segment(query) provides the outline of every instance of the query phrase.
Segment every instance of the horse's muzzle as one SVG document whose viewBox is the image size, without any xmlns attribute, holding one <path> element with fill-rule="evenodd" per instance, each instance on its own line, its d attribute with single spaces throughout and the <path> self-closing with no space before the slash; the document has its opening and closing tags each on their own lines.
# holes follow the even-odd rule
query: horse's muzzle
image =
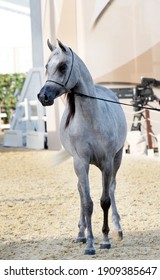
<svg viewBox="0 0 160 280">
<path fill-rule="evenodd" d="M 42 86 L 42 88 L 37 96 L 39 101 L 40 101 L 43 106 L 51 106 L 54 102 L 55 97 L 51 88 L 50 87 L 45 85 L 43 88 Z"/>
<path fill-rule="evenodd" d="M 43 106 L 50 106 L 54 104 L 54 99 L 52 99 L 52 98 L 47 96 L 47 94 L 43 94 L 39 93 L 38 95 L 37 93 L 37 97 L 39 101 L 40 101 Z"/>
</svg>

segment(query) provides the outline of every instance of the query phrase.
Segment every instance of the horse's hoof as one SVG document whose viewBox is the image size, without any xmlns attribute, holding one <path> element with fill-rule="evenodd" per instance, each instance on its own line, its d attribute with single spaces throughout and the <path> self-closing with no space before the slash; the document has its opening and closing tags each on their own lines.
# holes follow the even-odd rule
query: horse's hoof
<svg viewBox="0 0 160 280">
<path fill-rule="evenodd" d="M 113 231 L 113 236 L 115 240 L 119 241 L 123 240 L 123 232 L 121 231 L 115 231 L 114 233 Z"/>
<path fill-rule="evenodd" d="M 77 237 L 76 242 L 79 243 L 80 242 L 84 244 L 85 242 L 86 244 L 87 239 L 84 237 Z"/>
<path fill-rule="evenodd" d="M 111 244 L 109 243 L 101 243 L 100 245 L 100 249 L 110 249 L 111 248 Z"/>
<path fill-rule="evenodd" d="M 88 249 L 87 247 L 84 251 L 84 255 L 95 255 L 96 254 L 96 250 L 94 248 Z"/>
</svg>

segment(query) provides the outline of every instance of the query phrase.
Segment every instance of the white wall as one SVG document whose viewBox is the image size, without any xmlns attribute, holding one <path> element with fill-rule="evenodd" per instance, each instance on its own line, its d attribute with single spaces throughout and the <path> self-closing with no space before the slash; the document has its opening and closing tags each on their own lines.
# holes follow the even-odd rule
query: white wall
<svg viewBox="0 0 160 280">
<path fill-rule="evenodd" d="M 0 1 L 0 32 L 1 36 L 0 53 L 0 73 L 26 72 L 32 67 L 31 44 L 31 32 L 30 17 L 29 0 L 21 1 Z"/>
</svg>

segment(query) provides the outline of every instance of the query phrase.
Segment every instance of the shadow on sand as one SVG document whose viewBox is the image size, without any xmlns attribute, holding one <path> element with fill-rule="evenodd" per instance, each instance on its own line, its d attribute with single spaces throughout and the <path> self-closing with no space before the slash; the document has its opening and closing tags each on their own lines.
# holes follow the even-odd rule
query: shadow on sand
<svg viewBox="0 0 160 280">
<path fill-rule="evenodd" d="M 83 254 L 84 246 L 86 245 L 77 243 L 73 239 L 69 238 L 48 239 L 32 240 L 23 240 L 23 239 L 18 242 L 9 242 L 4 240 L 0 240 L 0 260 L 45 260 L 50 259 L 50 260 L 85 259 L 95 259 L 112 260 L 137 259 L 135 260 L 156 259 L 154 260 L 160 259 L 160 231 L 156 231 L 152 231 L 142 232 L 126 232 L 124 235 L 124 239 L 120 242 L 116 241 L 111 238 L 111 242 L 112 246 L 110 250 L 103 250 L 99 248 L 101 237 L 99 236 L 95 238 L 96 255 L 92 256 L 84 256 Z"/>
</svg>

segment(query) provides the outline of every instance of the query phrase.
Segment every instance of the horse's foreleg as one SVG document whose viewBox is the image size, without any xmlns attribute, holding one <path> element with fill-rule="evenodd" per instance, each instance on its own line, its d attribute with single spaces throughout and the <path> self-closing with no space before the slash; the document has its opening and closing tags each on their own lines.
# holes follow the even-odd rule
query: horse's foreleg
<svg viewBox="0 0 160 280">
<path fill-rule="evenodd" d="M 85 234 L 86 224 L 85 213 L 83 205 L 83 195 L 81 190 L 81 186 L 79 182 L 78 184 L 78 188 L 80 197 L 81 208 L 80 213 L 80 218 L 78 226 L 79 228 L 79 234 L 78 232 L 77 242 L 87 243 L 86 242 L 86 238 Z"/>
<path fill-rule="evenodd" d="M 80 195 L 81 203 L 81 216 L 79 225 L 80 230 L 78 235 L 78 239 L 81 234 L 83 235 L 84 233 L 84 221 L 86 221 L 87 234 L 86 247 L 84 251 L 84 254 L 91 255 L 95 255 L 94 240 L 92 229 L 92 225 L 91 220 L 93 209 L 93 204 L 92 200 L 90 196 L 90 192 L 88 176 L 89 165 L 83 163 L 79 160 L 74 160 L 74 165 L 75 171 L 78 177 L 78 186 Z"/>
</svg>

